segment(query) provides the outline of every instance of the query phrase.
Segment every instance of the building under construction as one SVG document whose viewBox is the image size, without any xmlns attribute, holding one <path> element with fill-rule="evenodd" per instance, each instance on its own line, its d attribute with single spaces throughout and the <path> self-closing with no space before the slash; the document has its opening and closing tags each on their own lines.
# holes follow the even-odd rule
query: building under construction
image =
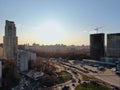
<svg viewBox="0 0 120 90">
<path fill-rule="evenodd" d="M 120 33 L 115 33 L 111 34 L 107 34 L 107 57 L 118 58 L 120 58 Z"/>
<path fill-rule="evenodd" d="M 100 58 L 105 56 L 105 52 L 104 43 L 104 33 L 97 33 L 95 34 L 91 34 L 90 37 L 90 55 L 92 59 L 99 60 Z"/>
</svg>

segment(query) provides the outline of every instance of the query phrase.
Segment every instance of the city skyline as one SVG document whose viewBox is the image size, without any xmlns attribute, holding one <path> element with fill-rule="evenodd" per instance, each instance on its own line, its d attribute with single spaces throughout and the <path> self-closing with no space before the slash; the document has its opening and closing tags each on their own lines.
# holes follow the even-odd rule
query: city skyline
<svg viewBox="0 0 120 90">
<path fill-rule="evenodd" d="M 93 0 L 94 1 L 80 0 L 68 0 L 64 0 L 58 1 L 54 0 L 50 0 L 42 1 L 44 0 L 38 1 L 40 0 L 32 1 L 34 0 L 28 1 L 19 1 L 11 0 L 11 2 L 2 0 L 0 2 L 0 10 L 1 14 L 0 19 L 0 34 L 1 32 L 0 39 L 0 43 L 3 43 L 3 39 L 5 27 L 5 20 L 7 20 L 14 21 L 16 24 L 18 40 L 19 44 L 29 43 L 31 44 L 35 42 L 35 43 L 44 44 L 53 44 L 80 45 L 84 44 L 85 45 L 89 45 L 89 34 L 96 32 L 93 30 L 97 27 L 105 26 L 98 32 L 107 33 L 119 33 L 120 25 L 120 7 L 119 5 L 120 1 L 116 0 L 115 1 L 109 0 L 110 1 L 106 0 L 97 1 Z"/>
</svg>

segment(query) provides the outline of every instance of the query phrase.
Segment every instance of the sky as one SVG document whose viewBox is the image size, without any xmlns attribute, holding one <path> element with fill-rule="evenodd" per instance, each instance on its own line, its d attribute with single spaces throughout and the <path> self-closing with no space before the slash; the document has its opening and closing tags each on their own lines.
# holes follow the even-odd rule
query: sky
<svg viewBox="0 0 120 90">
<path fill-rule="evenodd" d="M 95 33 L 95 28 L 103 26 L 103 28 L 99 29 L 98 33 L 106 33 L 104 34 L 113 33 L 120 33 L 120 0 L 0 0 L 0 43 L 3 43 L 3 39 L 5 27 L 5 20 L 7 20 L 14 21 L 17 29 L 18 43 L 20 44 L 24 44 L 28 43 L 30 44 L 35 43 L 47 45 L 53 44 L 52 45 L 56 44 L 77 45 L 89 45 L 89 36 L 91 33 Z"/>
</svg>

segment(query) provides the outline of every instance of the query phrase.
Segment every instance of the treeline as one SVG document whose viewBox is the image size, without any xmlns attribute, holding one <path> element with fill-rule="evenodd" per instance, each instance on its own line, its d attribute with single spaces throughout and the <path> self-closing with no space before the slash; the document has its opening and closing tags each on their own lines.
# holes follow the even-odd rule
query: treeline
<svg viewBox="0 0 120 90">
<path fill-rule="evenodd" d="M 85 50 L 81 51 L 76 51 L 78 50 L 74 51 L 64 51 L 66 52 L 62 51 L 63 52 L 59 51 L 46 51 L 48 52 L 42 51 L 33 51 L 36 52 L 37 56 L 51 58 L 59 58 L 60 57 L 65 59 L 69 59 L 80 60 L 86 58 L 90 58 L 89 51 L 83 51 Z"/>
</svg>

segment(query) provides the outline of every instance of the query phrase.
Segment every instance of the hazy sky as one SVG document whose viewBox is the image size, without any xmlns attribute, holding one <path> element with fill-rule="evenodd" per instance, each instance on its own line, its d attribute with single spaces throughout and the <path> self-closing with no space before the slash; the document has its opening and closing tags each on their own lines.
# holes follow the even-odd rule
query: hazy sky
<svg viewBox="0 0 120 90">
<path fill-rule="evenodd" d="M 15 22 L 17 29 L 17 35 L 19 38 L 19 44 L 27 43 L 31 44 L 35 42 L 41 44 L 66 44 L 68 45 L 75 44 L 73 45 L 89 44 L 89 34 L 91 33 L 95 33 L 94 28 L 104 26 L 104 28 L 101 28 L 99 32 L 108 33 L 115 33 L 120 32 L 120 0 L 0 0 L 0 41 L 2 44 L 3 40 L 5 22 L 5 19 L 10 20 Z"/>
</svg>

